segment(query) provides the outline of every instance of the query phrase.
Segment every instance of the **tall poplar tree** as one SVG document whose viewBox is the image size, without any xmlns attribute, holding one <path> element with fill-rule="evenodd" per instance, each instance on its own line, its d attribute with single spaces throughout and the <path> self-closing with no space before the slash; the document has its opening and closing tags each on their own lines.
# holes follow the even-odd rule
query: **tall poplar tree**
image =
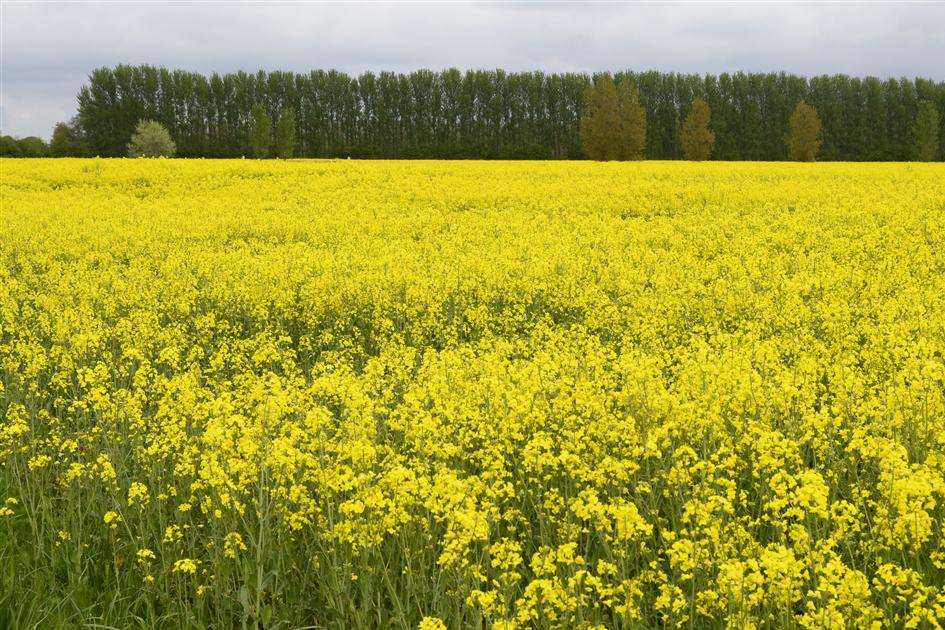
<svg viewBox="0 0 945 630">
<path fill-rule="evenodd" d="M 254 157 L 259 158 L 265 158 L 270 155 L 271 143 L 271 119 L 265 108 L 261 105 L 257 104 L 252 108 L 249 135 L 249 142 Z"/>
<path fill-rule="evenodd" d="M 292 158 L 295 150 L 296 138 L 296 132 L 295 111 L 291 108 L 284 108 L 280 113 L 276 124 L 275 135 L 275 156 L 284 159 Z"/>
<path fill-rule="evenodd" d="M 822 126 L 817 111 L 802 99 L 795 108 L 789 119 L 789 129 L 786 139 L 789 158 L 795 161 L 814 161 L 821 146 L 820 134 Z"/>
<path fill-rule="evenodd" d="M 685 159 L 693 161 L 702 161 L 710 158 L 715 141 L 715 134 L 709 127 L 711 116 L 709 105 L 701 98 L 695 98 L 690 111 L 684 120 L 680 132 L 680 141 Z"/>
<path fill-rule="evenodd" d="M 646 112 L 641 103 L 637 90 L 631 85 L 629 80 L 624 79 L 617 86 L 620 125 L 618 133 L 620 152 L 619 159 L 626 160 L 636 160 L 643 159 L 646 143 Z"/>
<path fill-rule="evenodd" d="M 589 158 L 602 161 L 620 159 L 622 153 L 619 140 L 621 121 L 616 86 L 609 73 L 599 76 L 585 91 L 584 99 L 585 103 L 579 130 L 583 150 Z"/>
<path fill-rule="evenodd" d="M 912 127 L 915 143 L 915 158 L 919 161 L 932 161 L 936 159 L 939 149 L 939 112 L 931 101 L 924 99 L 918 103 L 917 114 Z"/>
</svg>

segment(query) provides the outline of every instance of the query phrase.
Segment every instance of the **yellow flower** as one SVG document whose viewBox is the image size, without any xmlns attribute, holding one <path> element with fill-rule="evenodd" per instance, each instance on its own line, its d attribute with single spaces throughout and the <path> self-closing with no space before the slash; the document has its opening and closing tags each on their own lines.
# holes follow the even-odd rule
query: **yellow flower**
<svg viewBox="0 0 945 630">
<path fill-rule="evenodd" d="M 28 467 L 31 471 L 41 469 L 49 465 L 53 460 L 49 455 L 37 455 L 31 458 L 30 458 L 27 464 Z"/>
<path fill-rule="evenodd" d="M 103 520 L 105 524 L 111 526 L 109 527 L 113 529 L 117 527 L 117 523 L 122 520 L 120 515 L 116 512 L 112 511 L 107 511 L 103 516 Z"/>
<path fill-rule="evenodd" d="M 233 532 L 231 532 L 224 537 L 224 556 L 231 558 L 236 558 L 239 553 L 246 550 L 246 547 L 240 534 Z"/>
<path fill-rule="evenodd" d="M 424 617 L 419 624 L 418 630 L 446 630 L 446 625 L 442 620 L 436 617 Z"/>
<path fill-rule="evenodd" d="M 145 548 L 137 550 L 136 554 L 137 560 L 139 564 L 146 565 L 156 558 L 155 554 L 152 550 Z"/>
<path fill-rule="evenodd" d="M 363 587 L 382 572 L 410 602 L 446 586 L 444 611 L 461 603 L 496 628 L 590 627 L 599 620 L 629 627 L 933 627 L 944 618 L 942 513 L 945 500 L 945 298 L 945 179 L 942 164 L 886 164 L 494 162 L 33 160 L 0 158 L 0 381 L 0 461 L 10 497 L 0 502 L 0 558 L 25 541 L 58 551 L 23 569 L 48 582 L 66 547 L 119 570 L 138 566 L 145 584 L 176 577 L 175 597 L 151 587 L 164 613 L 177 615 L 184 580 L 205 598 L 238 599 L 231 573 L 259 540 L 238 534 L 263 526 L 263 552 L 290 575 L 335 571 Z M 280 619 L 287 604 L 267 587 L 259 595 Z M 113 543 L 120 523 L 147 549 Z M 302 599 L 313 602 L 311 584 L 298 585 Z M 442 628 L 447 622 L 429 616 L 420 625 Z M 345 625 L 328 611 L 326 625 Z"/>
<path fill-rule="evenodd" d="M 145 484 L 138 482 L 132 482 L 129 487 L 127 498 L 129 506 L 142 506 L 147 504 L 149 500 L 149 494 L 147 486 Z"/>
<path fill-rule="evenodd" d="M 190 574 L 192 575 L 196 573 L 198 566 L 198 561 L 191 559 L 185 558 L 175 562 L 172 567 L 172 572 L 177 573 Z"/>
<path fill-rule="evenodd" d="M 179 541 L 183 535 L 182 529 L 179 525 L 174 525 L 166 526 L 165 531 L 163 538 L 163 542 L 167 543 L 171 543 Z"/>
</svg>

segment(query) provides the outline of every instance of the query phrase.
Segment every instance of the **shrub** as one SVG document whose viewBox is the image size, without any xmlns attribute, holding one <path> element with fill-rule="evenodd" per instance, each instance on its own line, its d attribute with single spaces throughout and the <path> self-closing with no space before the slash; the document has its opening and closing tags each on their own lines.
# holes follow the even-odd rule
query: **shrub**
<svg viewBox="0 0 945 630">
<path fill-rule="evenodd" d="M 128 157 L 172 157 L 176 151 L 176 146 L 166 128 L 157 121 L 149 120 L 140 120 L 128 146 Z"/>
</svg>

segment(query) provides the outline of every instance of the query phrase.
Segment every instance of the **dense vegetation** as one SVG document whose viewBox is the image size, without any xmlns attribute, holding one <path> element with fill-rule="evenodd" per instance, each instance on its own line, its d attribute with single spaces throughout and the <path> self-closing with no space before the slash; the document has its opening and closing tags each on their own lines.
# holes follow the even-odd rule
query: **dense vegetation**
<svg viewBox="0 0 945 630">
<path fill-rule="evenodd" d="M 35 136 L 30 136 L 19 138 L 7 135 L 0 136 L 0 157 L 24 157 L 29 158 L 50 156 L 50 148 L 43 139 Z"/>
<path fill-rule="evenodd" d="M 0 624 L 1 628 L 490 628 L 498 629 L 700 628 L 937 628 L 945 612 L 945 164 L 551 163 L 91 159 L 3 161 L 0 214 Z"/>
<path fill-rule="evenodd" d="M 249 138 L 253 106 L 261 106 L 273 122 L 285 111 L 294 112 L 295 154 L 306 157 L 576 158 L 583 156 L 578 126 L 590 77 L 584 74 L 509 73 L 502 71 L 421 70 L 405 74 L 367 72 L 356 77 L 335 71 L 202 74 L 156 67 L 123 65 L 94 70 L 78 95 L 79 121 L 93 155 L 122 156 L 137 122 L 147 117 L 167 126 L 181 156 L 235 157 L 255 155 Z M 785 140 L 789 117 L 800 99 L 815 108 L 823 125 L 819 160 L 910 160 L 917 157 L 915 130 L 921 101 L 928 100 L 937 112 L 945 112 L 945 83 L 921 79 L 856 78 L 842 75 L 808 78 L 781 73 L 698 75 L 651 72 L 616 73 L 614 80 L 630 79 L 646 111 L 646 159 L 676 159 L 684 156 L 679 130 L 695 98 L 703 98 L 711 112 L 710 128 L 716 136 L 711 158 L 726 160 L 780 160 L 788 156 Z M 945 137 L 945 116 L 935 117 L 940 137 Z M 937 147 L 936 157 L 943 160 L 943 146 Z"/>
</svg>

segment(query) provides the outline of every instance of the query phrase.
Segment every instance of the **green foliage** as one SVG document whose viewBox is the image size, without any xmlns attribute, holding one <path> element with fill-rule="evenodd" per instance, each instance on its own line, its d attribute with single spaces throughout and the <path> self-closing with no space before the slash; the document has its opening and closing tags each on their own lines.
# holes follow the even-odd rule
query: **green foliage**
<svg viewBox="0 0 945 630">
<path fill-rule="evenodd" d="M 253 108 L 251 114 L 251 120 L 249 134 L 249 141 L 253 157 L 258 158 L 265 158 L 269 157 L 272 143 L 271 132 L 271 119 L 265 108 L 261 105 L 256 104 Z"/>
<path fill-rule="evenodd" d="M 628 160 L 643 159 L 646 142 L 646 113 L 640 102 L 638 93 L 631 85 L 629 80 L 624 80 L 618 85 L 608 73 L 600 76 L 585 90 L 583 114 L 580 123 L 580 131 L 581 143 L 585 153 L 590 158 L 596 160 Z"/>
<path fill-rule="evenodd" d="M 82 157 L 88 155 L 88 149 L 83 137 L 81 129 L 75 120 L 68 123 L 64 122 L 57 123 L 54 128 L 49 148 L 49 152 L 52 157 Z"/>
<path fill-rule="evenodd" d="M 646 146 L 646 112 L 641 103 L 638 91 L 631 85 L 629 80 L 625 79 L 617 85 L 618 105 L 620 117 L 619 141 L 620 149 L 620 159 L 627 160 L 634 160 L 643 159 Z"/>
<path fill-rule="evenodd" d="M 588 86 L 585 92 L 584 108 L 580 124 L 580 134 L 582 146 L 586 155 L 591 159 L 604 161 L 621 159 L 620 137 L 621 120 L 616 87 L 611 76 L 606 74 L 596 79 L 592 86 Z"/>
<path fill-rule="evenodd" d="M 0 156 L 5 157 L 22 157 L 22 151 L 17 139 L 9 135 L 0 136 Z"/>
<path fill-rule="evenodd" d="M 149 120 L 140 120 L 128 146 L 128 157 L 173 157 L 176 151 L 176 146 L 166 128 L 157 121 Z"/>
<path fill-rule="evenodd" d="M 933 628 L 945 593 L 942 444 L 945 253 L 941 241 L 942 165 L 664 164 L 648 162 L 621 169 L 594 163 L 297 162 L 293 161 L 3 160 L 0 214 L 0 629 L 437 629 L 436 616 L 453 628 L 498 628 L 502 619 L 519 620 L 518 628 Z"/>
<path fill-rule="evenodd" d="M 251 105 L 261 103 L 271 113 L 293 108 L 297 127 L 295 155 L 306 157 L 469 158 L 576 158 L 583 155 L 579 130 L 590 76 L 579 73 L 423 70 L 403 74 L 366 72 L 356 76 L 335 71 L 202 74 L 149 66 L 119 66 L 94 70 L 78 95 L 79 123 L 93 155 L 124 156 L 126 144 L 140 118 L 156 119 L 168 128 L 182 157 L 237 157 L 254 154 L 250 139 Z M 921 100 L 928 100 L 945 113 L 945 83 L 920 79 L 882 79 L 841 75 L 807 78 L 783 73 L 699 75 L 649 71 L 616 73 L 612 78 L 618 86 L 627 81 L 637 90 L 646 120 L 644 155 L 650 159 L 677 159 L 685 157 L 680 139 L 681 124 L 693 99 L 702 98 L 712 110 L 713 160 L 782 160 L 788 156 L 784 139 L 795 103 L 804 99 L 824 118 L 819 160 L 907 160 L 915 158 L 915 139 L 912 130 Z M 939 116 L 939 137 L 945 137 L 945 117 Z"/>
<path fill-rule="evenodd" d="M 277 157 L 284 159 L 292 158 L 294 155 L 296 140 L 296 132 L 295 113 L 292 108 L 286 108 L 281 111 L 276 124 L 275 135 L 274 152 Z"/>
<path fill-rule="evenodd" d="M 41 138 L 34 136 L 29 136 L 19 139 L 18 143 L 20 147 L 22 156 L 25 157 L 35 158 L 47 156 L 49 151 L 47 144 Z"/>
<path fill-rule="evenodd" d="M 710 158 L 715 141 L 715 134 L 709 127 L 711 113 L 708 105 L 702 98 L 696 98 L 693 102 L 689 113 L 683 122 L 680 134 L 680 141 L 685 159 L 693 161 L 704 161 Z"/>
<path fill-rule="evenodd" d="M 49 148 L 45 141 L 38 137 L 34 136 L 29 136 L 21 138 L 17 138 L 7 135 L 5 135 L 0 138 L 0 156 L 9 157 L 16 157 L 33 158 L 46 157 L 49 153 Z"/>
<path fill-rule="evenodd" d="M 789 121 L 789 130 L 785 140 L 788 150 L 790 160 L 811 162 L 815 160 L 821 145 L 820 137 L 822 126 L 820 119 L 815 109 L 802 100 L 797 105 Z"/>
<path fill-rule="evenodd" d="M 915 140 L 915 158 L 920 161 L 934 161 L 938 155 L 939 149 L 939 113 L 934 104 L 928 100 L 922 100 L 918 106 L 918 112 L 912 129 Z"/>
</svg>

